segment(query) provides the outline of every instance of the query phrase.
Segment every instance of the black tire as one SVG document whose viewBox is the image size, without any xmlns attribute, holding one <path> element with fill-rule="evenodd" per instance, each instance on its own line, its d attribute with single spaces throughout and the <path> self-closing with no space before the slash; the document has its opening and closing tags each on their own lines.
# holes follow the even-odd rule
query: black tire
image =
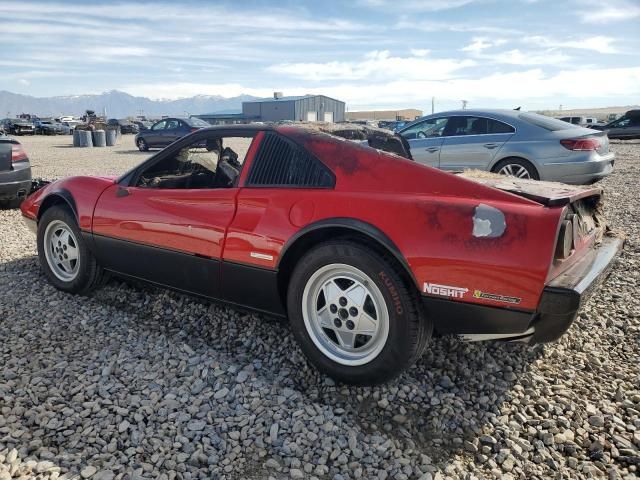
<svg viewBox="0 0 640 480">
<path fill-rule="evenodd" d="M 289 321 L 294 335 L 305 355 L 317 369 L 340 382 L 356 385 L 372 385 L 387 381 L 399 375 L 413 364 L 422 354 L 433 332 L 433 324 L 424 314 L 417 290 L 392 260 L 361 244 L 350 240 L 337 240 L 318 245 L 303 256 L 296 265 L 289 282 L 287 301 Z M 321 351 L 311 338 L 303 316 L 303 298 L 305 289 L 314 274 L 324 267 L 336 264 L 345 264 L 360 270 L 373 281 L 381 293 L 388 312 L 389 331 L 384 346 L 376 357 L 361 365 L 345 365 L 334 360 Z"/>
<path fill-rule="evenodd" d="M 143 138 L 139 138 L 137 141 L 137 146 L 140 152 L 145 152 L 149 150 L 149 147 L 147 143 Z"/>
<path fill-rule="evenodd" d="M 102 285 L 107 278 L 104 271 L 86 245 L 82 233 L 77 224 L 75 216 L 67 207 L 55 205 L 45 211 L 38 223 L 37 242 L 39 261 L 42 269 L 49 282 L 62 291 L 78 294 L 85 294 Z M 77 275 L 70 281 L 64 281 L 56 276 L 48 263 L 45 252 L 44 237 L 47 226 L 54 221 L 61 221 L 71 229 L 75 237 L 79 254 L 79 265 Z"/>
<path fill-rule="evenodd" d="M 527 160 L 520 158 L 514 157 L 510 157 L 499 161 L 493 168 L 491 172 L 498 173 L 506 166 L 511 165 L 519 166 L 525 169 L 528 173 L 530 178 L 534 180 L 540 180 L 539 174 L 537 170 L 533 164 Z"/>
</svg>

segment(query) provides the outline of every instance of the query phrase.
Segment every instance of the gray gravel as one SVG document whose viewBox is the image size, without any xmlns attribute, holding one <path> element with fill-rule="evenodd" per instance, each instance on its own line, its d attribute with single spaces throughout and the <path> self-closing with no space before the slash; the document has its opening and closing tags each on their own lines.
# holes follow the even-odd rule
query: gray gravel
<svg viewBox="0 0 640 480">
<path fill-rule="evenodd" d="M 33 236 L 23 227 L 18 211 L 0 210 L 0 478 L 88 478 L 100 480 L 127 478 L 329 479 L 588 478 L 636 478 L 640 467 L 640 308 L 637 289 L 640 267 L 639 229 L 640 143 L 612 144 L 618 155 L 615 174 L 602 183 L 607 192 L 607 213 L 612 224 L 629 234 L 628 246 L 606 285 L 589 302 L 567 336 L 555 344 L 535 348 L 497 343 L 465 344 L 453 338 L 435 339 L 417 365 L 395 382 L 375 388 L 347 388 L 319 375 L 307 364 L 287 328 L 278 321 L 139 284 L 128 284 L 114 280 L 90 297 L 69 296 L 52 288 L 39 273 Z M 23 141 L 34 162 L 36 175 L 53 176 L 81 173 L 120 173 L 146 157 L 121 146 L 104 153 L 74 149 L 54 148 L 62 137 L 40 137 Z"/>
</svg>

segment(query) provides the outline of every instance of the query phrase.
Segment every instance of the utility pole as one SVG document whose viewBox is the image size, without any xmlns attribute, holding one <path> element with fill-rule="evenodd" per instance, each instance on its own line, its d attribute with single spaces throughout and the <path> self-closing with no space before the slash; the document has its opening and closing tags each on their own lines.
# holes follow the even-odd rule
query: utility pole
<svg viewBox="0 0 640 480">
<path fill-rule="evenodd" d="M 468 102 L 467 100 L 461 100 L 462 104 L 462 109 L 465 110 L 466 110 L 466 109 Z"/>
<path fill-rule="evenodd" d="M 432 109 L 431 113 L 433 114 L 434 112 L 435 102 L 435 98 L 436 97 L 432 96 L 431 103 L 431 111 Z"/>
</svg>

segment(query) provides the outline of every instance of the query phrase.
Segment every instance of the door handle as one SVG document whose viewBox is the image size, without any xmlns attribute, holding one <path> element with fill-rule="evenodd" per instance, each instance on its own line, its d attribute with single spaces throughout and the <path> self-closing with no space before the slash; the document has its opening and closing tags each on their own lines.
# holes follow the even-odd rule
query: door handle
<svg viewBox="0 0 640 480">
<path fill-rule="evenodd" d="M 498 147 L 499 145 L 495 143 L 486 143 L 488 144 L 484 144 L 484 147 L 488 149 L 493 149 Z"/>
<path fill-rule="evenodd" d="M 439 151 L 439 147 L 429 147 L 425 149 L 427 152 L 434 153 L 438 151 Z"/>
</svg>

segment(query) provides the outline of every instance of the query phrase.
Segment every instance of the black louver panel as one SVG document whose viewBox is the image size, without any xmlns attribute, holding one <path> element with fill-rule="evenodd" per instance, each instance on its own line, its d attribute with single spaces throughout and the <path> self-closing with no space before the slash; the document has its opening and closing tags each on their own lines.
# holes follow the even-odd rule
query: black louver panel
<svg viewBox="0 0 640 480">
<path fill-rule="evenodd" d="M 253 163 L 248 182 L 249 186 L 278 186 L 324 188 L 333 188 L 335 181 L 333 175 L 315 158 L 299 146 L 276 134 L 268 133 L 263 140 L 256 158 Z"/>
</svg>

